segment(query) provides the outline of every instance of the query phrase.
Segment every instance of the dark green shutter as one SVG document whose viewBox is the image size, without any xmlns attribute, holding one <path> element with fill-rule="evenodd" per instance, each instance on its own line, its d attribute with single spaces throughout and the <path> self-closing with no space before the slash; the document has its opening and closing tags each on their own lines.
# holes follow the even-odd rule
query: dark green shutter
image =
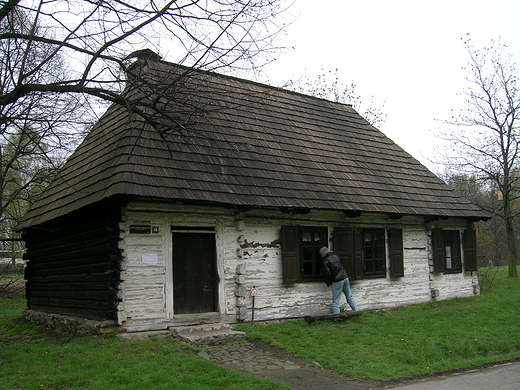
<svg viewBox="0 0 520 390">
<path fill-rule="evenodd" d="M 299 227 L 297 226 L 282 226 L 281 232 L 282 260 L 283 282 L 285 284 L 292 284 L 298 282 L 300 278 L 299 276 L 300 272 L 299 267 L 300 260 L 299 251 L 300 246 Z"/>
<path fill-rule="evenodd" d="M 333 241 L 334 245 L 333 250 L 339 257 L 343 265 L 346 270 L 348 275 L 351 280 L 356 280 L 356 273 L 355 250 L 354 239 L 355 229 L 351 227 L 335 227 L 333 233 Z"/>
<path fill-rule="evenodd" d="M 445 252 L 444 243 L 443 230 L 439 228 L 435 228 L 432 232 L 432 246 L 433 254 L 434 272 L 445 272 Z"/>
<path fill-rule="evenodd" d="M 477 260 L 476 237 L 476 230 L 465 230 L 463 236 L 463 251 L 464 255 L 465 271 L 477 271 Z"/>
<path fill-rule="evenodd" d="M 389 241 L 390 273 L 391 278 L 404 277 L 404 257 L 403 238 L 403 234 L 402 229 L 393 228 L 389 230 Z"/>
</svg>

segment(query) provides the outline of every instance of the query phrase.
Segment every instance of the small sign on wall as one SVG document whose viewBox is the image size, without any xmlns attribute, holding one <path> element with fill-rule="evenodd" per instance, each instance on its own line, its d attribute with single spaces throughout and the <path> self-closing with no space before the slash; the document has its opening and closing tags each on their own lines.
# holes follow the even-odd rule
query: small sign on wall
<svg viewBox="0 0 520 390">
<path fill-rule="evenodd" d="M 152 234 L 157 234 L 161 231 L 160 230 L 159 226 L 143 225 L 130 225 L 129 230 L 131 234 L 149 234 L 154 233 Z"/>
<path fill-rule="evenodd" d="M 142 265 L 145 266 L 157 266 L 158 264 L 158 259 L 157 254 L 142 254 Z"/>
<path fill-rule="evenodd" d="M 133 234 L 150 234 L 152 230 L 151 226 L 149 225 L 130 225 L 130 233 Z"/>
</svg>

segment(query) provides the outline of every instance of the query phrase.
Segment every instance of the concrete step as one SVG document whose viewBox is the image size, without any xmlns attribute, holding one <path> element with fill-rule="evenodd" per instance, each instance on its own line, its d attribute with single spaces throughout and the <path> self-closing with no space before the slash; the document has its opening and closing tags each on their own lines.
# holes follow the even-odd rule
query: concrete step
<svg viewBox="0 0 520 390">
<path fill-rule="evenodd" d="M 170 327 L 169 329 L 174 336 L 192 344 L 217 344 L 229 339 L 245 339 L 246 333 L 233 330 L 230 324 L 204 324 L 202 325 L 198 325 L 178 327 Z"/>
<path fill-rule="evenodd" d="M 116 336 L 121 339 L 134 340 L 146 340 L 154 337 L 159 339 L 164 338 L 172 337 L 172 332 L 168 330 L 162 331 L 142 331 L 136 332 L 120 333 Z"/>
</svg>

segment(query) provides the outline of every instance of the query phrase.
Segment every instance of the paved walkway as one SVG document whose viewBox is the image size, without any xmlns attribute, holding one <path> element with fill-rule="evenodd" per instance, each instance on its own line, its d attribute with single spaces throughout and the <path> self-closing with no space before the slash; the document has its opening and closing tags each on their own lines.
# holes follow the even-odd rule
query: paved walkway
<svg viewBox="0 0 520 390">
<path fill-rule="evenodd" d="M 514 362 L 487 368 L 477 369 L 466 372 L 437 377 L 406 384 L 400 383 L 383 385 L 370 381 L 354 380 L 322 367 L 318 363 L 295 357 L 287 352 L 260 341 L 240 340 L 236 340 L 214 345 L 201 345 L 199 355 L 206 359 L 233 369 L 277 382 L 288 386 L 294 390 L 365 390 L 388 389 L 415 390 L 485 390 L 489 389 L 504 390 L 520 390 L 520 362 Z"/>
<path fill-rule="evenodd" d="M 257 349 L 250 342 L 242 341 L 209 346 L 205 346 L 199 355 L 210 361 L 225 365 L 237 370 L 253 374 L 260 373 L 273 369 L 294 370 L 300 369 L 302 366 L 287 358 L 280 358 L 275 356 L 271 353 Z"/>
<path fill-rule="evenodd" d="M 316 362 L 310 362 L 304 359 L 295 357 L 285 351 L 259 341 L 239 340 L 241 341 L 230 341 L 222 344 L 198 346 L 202 349 L 198 354 L 206 359 L 239 371 L 247 373 L 286 385 L 295 390 L 369 390 L 378 388 L 376 382 L 360 381 L 345 377 L 333 371 L 324 368 Z"/>
</svg>

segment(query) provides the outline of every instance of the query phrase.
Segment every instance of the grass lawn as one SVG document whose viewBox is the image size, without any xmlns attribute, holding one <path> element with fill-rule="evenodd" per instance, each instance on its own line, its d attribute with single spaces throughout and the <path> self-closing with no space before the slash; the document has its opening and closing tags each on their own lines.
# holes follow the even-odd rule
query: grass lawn
<svg viewBox="0 0 520 390">
<path fill-rule="evenodd" d="M 303 319 L 268 325 L 246 323 L 240 326 L 251 337 L 258 338 L 348 376 L 382 381 L 451 369 L 464 368 L 507 359 L 520 357 L 520 278 L 508 278 L 504 267 L 496 278 L 493 290 L 476 297 L 409 306 L 386 311 L 364 313 L 357 322 L 319 321 L 308 325 Z M 25 306 L 25 300 L 1 297 L 0 305 L 0 388 L 13 389 L 97 389 L 101 390 L 136 389 L 288 389 L 280 385 L 218 366 L 196 355 L 196 350 L 173 339 L 155 339 L 144 341 L 121 340 L 112 335 L 72 338 L 61 337 L 21 321 L 21 313 Z"/>
<path fill-rule="evenodd" d="M 87 389 L 91 390 L 196 389 L 244 389 L 279 390 L 288 388 L 269 381 L 233 371 L 207 361 L 196 355 L 196 350 L 173 339 L 155 339 L 144 341 L 121 340 L 112 335 L 67 339 L 22 322 L 21 313 L 25 306 L 25 300 L 1 297 L 0 305 L 0 388 L 13 390 L 20 389 Z"/>
<path fill-rule="evenodd" d="M 484 292 L 481 296 L 402 307 L 390 311 L 364 312 L 357 322 L 349 321 L 342 322 L 320 321 L 308 324 L 303 320 L 295 320 L 271 325 L 244 323 L 239 329 L 247 332 L 250 337 L 258 338 L 348 376 L 355 378 L 364 378 L 381 381 L 422 374 L 428 374 L 450 369 L 465 368 L 491 362 L 520 357 L 520 278 L 509 278 L 506 267 L 500 269 L 492 291 Z"/>
</svg>

